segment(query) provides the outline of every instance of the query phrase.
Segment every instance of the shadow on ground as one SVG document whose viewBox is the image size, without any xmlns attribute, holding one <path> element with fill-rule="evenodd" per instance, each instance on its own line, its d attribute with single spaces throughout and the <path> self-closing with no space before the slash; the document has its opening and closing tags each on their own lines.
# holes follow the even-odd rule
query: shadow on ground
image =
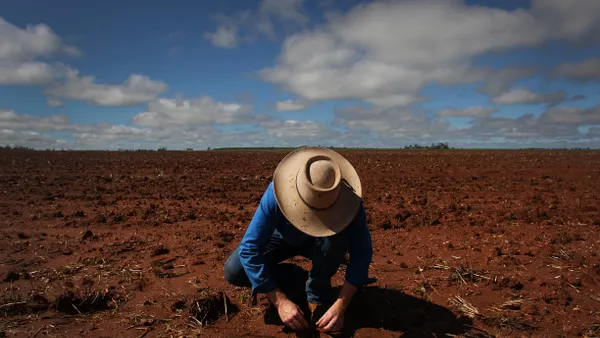
<svg viewBox="0 0 600 338">
<path fill-rule="evenodd" d="M 381 329 L 401 334 L 405 337 L 443 337 L 449 334 L 461 335 L 470 330 L 472 323 L 468 318 L 457 318 L 450 309 L 406 294 L 398 290 L 375 287 L 365 287 L 356 294 L 346 313 L 344 332 L 334 337 L 352 337 L 359 330 L 364 328 Z M 277 275 L 281 276 L 279 281 L 283 292 L 287 294 L 290 299 L 300 306 L 304 312 L 308 314 L 308 306 L 306 302 L 305 284 L 308 274 L 304 269 L 292 264 L 280 264 Z M 265 315 L 265 324 L 282 325 L 276 310 L 272 308 Z M 339 288 L 335 288 L 333 293 L 335 297 L 339 292 Z M 286 327 L 284 332 L 290 332 Z"/>
</svg>

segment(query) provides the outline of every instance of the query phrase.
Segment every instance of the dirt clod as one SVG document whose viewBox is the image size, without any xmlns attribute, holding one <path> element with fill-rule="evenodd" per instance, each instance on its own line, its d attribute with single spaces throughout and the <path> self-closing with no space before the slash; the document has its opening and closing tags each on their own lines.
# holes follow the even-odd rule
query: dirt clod
<svg viewBox="0 0 600 338">
<path fill-rule="evenodd" d="M 154 250 L 152 254 L 152 256 L 156 256 L 168 254 L 170 251 L 168 248 L 163 245 L 158 245 Z"/>
<path fill-rule="evenodd" d="M 186 309 L 186 301 L 184 300 L 178 300 L 172 304 L 171 309 L 173 312 L 177 312 L 178 310 L 182 310 Z"/>
<path fill-rule="evenodd" d="M 197 298 L 190 303 L 190 314 L 194 317 L 201 323 L 204 325 L 212 324 L 224 316 L 227 308 L 227 314 L 230 315 L 238 311 L 238 307 L 231 303 L 228 297 L 222 292 L 211 290 L 203 290 L 199 298 Z"/>
<path fill-rule="evenodd" d="M 504 277 L 498 280 L 497 280 L 496 284 L 498 288 L 509 288 L 513 290 L 519 290 L 523 289 L 524 285 L 521 282 L 514 278 L 508 277 Z"/>
<path fill-rule="evenodd" d="M 92 231 L 90 230 L 88 230 L 83 234 L 82 239 L 84 241 L 88 239 L 88 238 L 92 238 L 94 235 Z"/>
<path fill-rule="evenodd" d="M 45 311 L 50 307 L 50 302 L 43 295 L 37 294 L 33 294 L 25 300 L 21 301 L 17 301 L 5 302 L 4 304 L 0 304 L 1 309 L 0 313 L 7 315 L 18 315 L 33 314 Z"/>
<path fill-rule="evenodd" d="M 114 290 L 97 290 L 85 293 L 76 294 L 72 291 L 69 290 L 60 295 L 56 298 L 55 305 L 56 310 L 63 313 L 74 315 L 108 310 L 114 308 L 121 299 Z"/>
<path fill-rule="evenodd" d="M 16 281 L 20 279 L 20 275 L 18 272 L 14 271 L 9 271 L 3 280 L 5 282 L 11 282 Z"/>
</svg>

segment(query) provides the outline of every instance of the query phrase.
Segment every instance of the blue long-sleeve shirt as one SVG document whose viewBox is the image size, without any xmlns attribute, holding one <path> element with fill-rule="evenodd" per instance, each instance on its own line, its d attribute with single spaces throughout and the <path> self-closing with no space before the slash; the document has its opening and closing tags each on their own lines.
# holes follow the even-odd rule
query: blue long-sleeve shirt
<svg viewBox="0 0 600 338">
<path fill-rule="evenodd" d="M 258 207 L 240 244 L 239 257 L 242 265 L 252 285 L 252 293 L 267 293 L 277 288 L 274 277 L 266 264 L 261 249 L 276 231 L 284 241 L 294 247 L 300 247 L 312 237 L 297 229 L 285 218 L 276 201 L 273 189 L 273 183 L 271 182 L 262 197 Z M 348 251 L 350 258 L 346 271 L 346 281 L 355 286 L 361 286 L 367 284 L 369 267 L 372 257 L 372 243 L 370 233 L 367 226 L 365 210 L 361 203 L 358 216 L 354 218 L 354 223 L 350 228 Z"/>
</svg>

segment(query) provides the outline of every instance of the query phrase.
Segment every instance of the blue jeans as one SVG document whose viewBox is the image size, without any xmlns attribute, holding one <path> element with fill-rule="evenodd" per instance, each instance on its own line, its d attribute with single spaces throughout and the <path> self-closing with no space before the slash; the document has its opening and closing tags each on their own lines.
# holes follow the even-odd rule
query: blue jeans
<svg viewBox="0 0 600 338">
<path fill-rule="evenodd" d="M 272 271 L 277 271 L 276 265 L 290 258 L 297 256 L 302 256 L 312 260 L 312 268 L 308 274 L 308 279 L 306 282 L 306 293 L 308 302 L 315 304 L 325 304 L 331 301 L 331 279 L 337 271 L 340 265 L 344 262 L 346 253 L 348 248 L 348 236 L 346 230 L 340 233 L 329 237 L 311 238 L 306 244 L 301 247 L 293 247 L 287 243 L 277 235 L 273 235 L 263 249 L 263 254 L 265 258 L 266 264 L 273 266 Z M 239 250 L 239 246 L 229 257 L 224 266 L 224 271 L 225 279 L 231 284 L 236 286 L 251 287 L 251 284 L 242 266 L 238 256 Z"/>
</svg>

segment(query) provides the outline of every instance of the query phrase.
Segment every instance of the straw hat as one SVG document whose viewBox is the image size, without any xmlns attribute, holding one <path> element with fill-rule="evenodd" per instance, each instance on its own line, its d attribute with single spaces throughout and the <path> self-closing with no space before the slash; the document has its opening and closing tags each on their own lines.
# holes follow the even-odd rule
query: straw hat
<svg viewBox="0 0 600 338">
<path fill-rule="evenodd" d="M 341 232 L 355 217 L 361 202 L 362 189 L 359 177 L 352 165 L 342 155 L 328 148 L 314 147 L 303 147 L 289 153 L 278 165 L 273 175 L 275 197 L 280 209 L 288 221 L 302 232 L 315 237 L 326 237 Z"/>
</svg>

